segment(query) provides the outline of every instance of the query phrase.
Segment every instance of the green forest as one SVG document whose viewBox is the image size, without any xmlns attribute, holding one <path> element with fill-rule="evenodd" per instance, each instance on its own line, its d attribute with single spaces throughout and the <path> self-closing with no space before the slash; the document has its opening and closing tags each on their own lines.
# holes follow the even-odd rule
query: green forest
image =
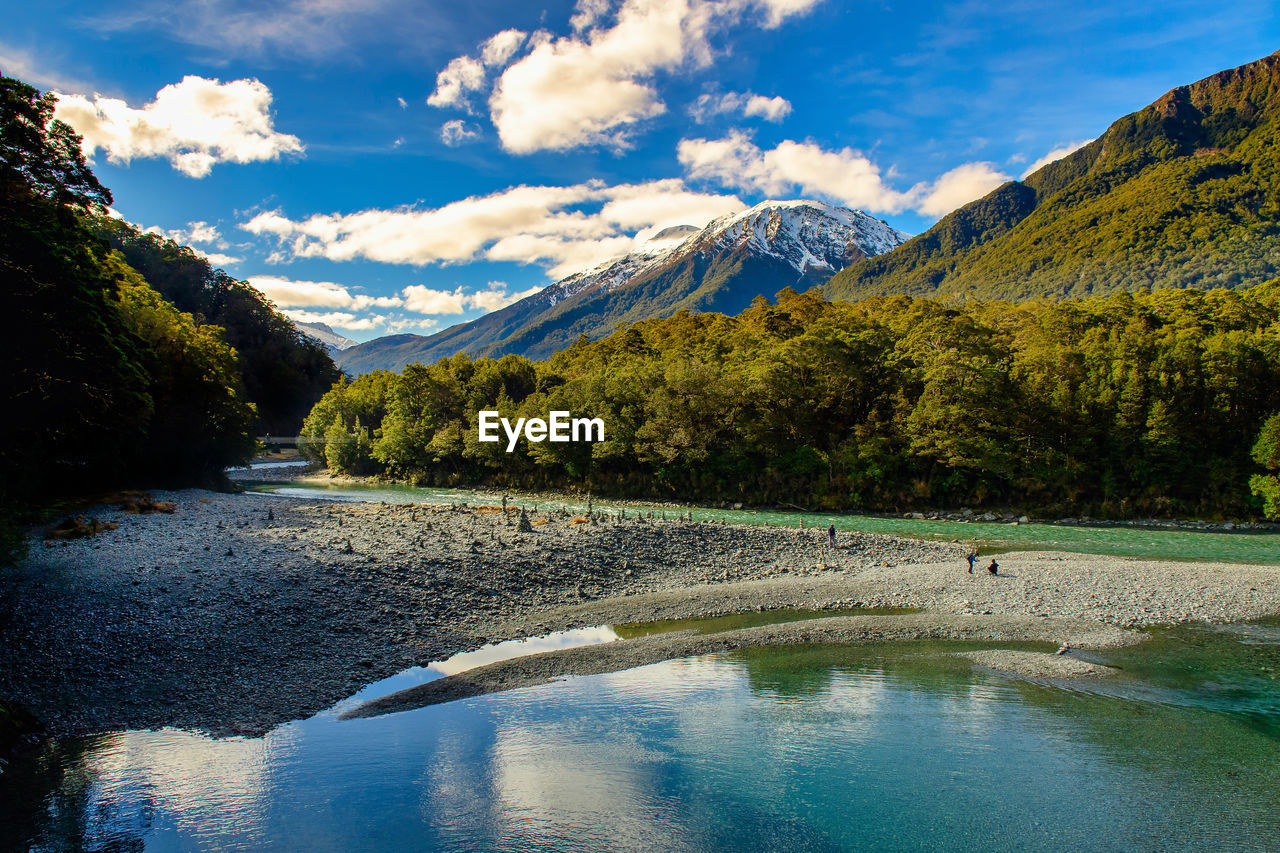
<svg viewBox="0 0 1280 853">
<path fill-rule="evenodd" d="M 112 198 L 86 164 L 75 132 L 52 117 L 54 99 L 15 79 L 0 77 L 0 302 L 7 324 L 0 346 L 5 367 L 0 382 L 7 405 L 0 429 L 0 556 L 12 553 L 20 540 L 19 525 L 61 501 L 126 487 L 195 485 L 216 486 L 225 482 L 224 469 L 251 458 L 259 431 L 291 432 L 340 374 L 323 347 L 302 335 L 257 290 L 216 270 L 190 249 L 148 234 L 107 214 Z"/>
<path fill-rule="evenodd" d="M 431 485 L 566 488 L 620 496 L 884 511 L 934 507 L 997 506 L 1120 517 L 1157 515 L 1254 516 L 1265 498 L 1276 508 L 1275 477 L 1264 472 L 1280 466 L 1280 285 L 1280 279 L 1242 291 L 1169 289 L 1064 302 L 971 302 L 959 307 L 924 298 L 876 297 L 857 302 L 826 302 L 818 290 L 780 292 L 775 305 L 761 298 L 739 316 L 688 313 L 634 324 L 593 343 L 584 338 L 545 361 L 456 357 L 340 382 L 311 411 L 302 430 L 307 452 L 336 470 L 357 475 L 382 475 Z M 598 443 L 527 443 L 508 455 L 503 445 L 478 442 L 476 412 L 494 408 L 512 420 L 559 410 L 605 419 L 606 441 Z"/>
</svg>

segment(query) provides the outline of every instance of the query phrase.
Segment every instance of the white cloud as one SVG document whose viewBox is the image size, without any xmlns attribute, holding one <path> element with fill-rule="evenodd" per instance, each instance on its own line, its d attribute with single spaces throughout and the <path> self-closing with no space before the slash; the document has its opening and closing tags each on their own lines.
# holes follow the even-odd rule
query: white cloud
<svg viewBox="0 0 1280 853">
<path fill-rule="evenodd" d="M 463 313 L 467 307 L 467 297 L 460 286 L 453 291 L 437 290 L 421 285 L 412 285 L 403 289 L 404 305 L 407 310 L 421 314 L 430 315 Z"/>
<path fill-rule="evenodd" d="M 932 183 L 922 182 L 903 192 L 885 181 L 879 166 L 859 152 L 849 148 L 831 151 L 812 143 L 785 140 L 770 150 L 762 150 L 744 133 L 737 131 L 720 140 L 684 139 L 678 144 L 678 157 L 690 177 L 714 181 L 722 185 L 756 191 L 773 196 L 790 195 L 794 190 L 829 198 L 847 206 L 869 211 L 894 213 L 912 209 L 935 217 L 986 193 L 1008 179 L 988 163 L 969 163 L 951 170 Z"/>
<path fill-rule="evenodd" d="M 589 239 L 578 239 L 552 235 L 517 234 L 498 239 L 486 252 L 487 258 L 497 261 L 509 261 L 525 263 L 541 263 L 549 265 L 548 274 L 555 279 L 559 279 L 626 254 L 636 247 L 635 238 L 623 235 Z"/>
<path fill-rule="evenodd" d="M 490 281 L 487 289 L 470 295 L 470 302 L 472 307 L 488 312 L 498 310 L 540 292 L 544 288 L 540 286 L 535 286 L 519 292 L 509 293 L 505 282 Z"/>
<path fill-rule="evenodd" d="M 763 26 L 775 26 L 791 15 L 803 13 L 816 4 L 814 0 L 623 0 L 608 29 L 600 25 L 611 7 L 607 2 L 579 2 L 572 20 L 576 35 L 543 41 L 503 73 L 489 99 L 490 115 L 504 147 L 515 153 L 566 149 L 587 145 L 602 145 L 621 150 L 628 147 L 630 135 L 638 124 L 667 110 L 651 80 L 655 73 L 687 66 L 702 67 L 711 63 L 713 52 L 709 38 L 714 31 L 763 11 Z"/>
<path fill-rule="evenodd" d="M 278 306 L 285 308 L 343 308 L 355 310 L 362 310 L 373 307 L 400 307 L 404 301 L 399 297 L 372 297 L 365 294 L 352 293 L 347 286 L 332 282 L 322 281 L 292 280 L 274 276 L 251 276 L 246 280 Z"/>
<path fill-rule="evenodd" d="M 490 281 L 482 290 L 467 292 L 461 285 L 452 290 L 433 289 L 425 285 L 410 285 L 396 295 L 376 297 L 351 292 L 348 287 L 333 282 L 293 280 L 269 276 L 251 276 L 249 282 L 275 303 L 286 316 L 301 322 L 318 322 L 350 331 L 384 330 L 388 334 L 407 330 L 426 331 L 437 325 L 436 321 L 424 319 L 421 315 L 456 315 L 475 310 L 485 313 L 496 310 L 540 291 L 540 286 L 514 293 L 509 292 L 505 281 Z"/>
<path fill-rule="evenodd" d="M 488 67 L 499 67 L 505 65 L 508 61 L 524 43 L 527 34 L 521 30 L 509 29 L 496 34 L 486 41 L 480 48 L 482 61 Z"/>
<path fill-rule="evenodd" d="M 425 103 L 436 108 L 461 107 L 472 113 L 471 94 L 486 89 L 489 83 L 487 68 L 504 66 L 526 41 L 527 33 L 516 29 L 507 29 L 496 34 L 479 45 L 480 59 L 467 55 L 456 56 L 437 74 L 436 87 Z"/>
<path fill-rule="evenodd" d="M 464 106 L 468 95 L 485 87 L 487 80 L 484 65 L 478 60 L 466 55 L 452 59 L 437 76 L 436 87 L 425 103 L 431 106 L 438 107 Z"/>
<path fill-rule="evenodd" d="M 184 245 L 200 244 L 213 246 L 225 249 L 228 245 L 216 227 L 204 221 L 193 221 L 187 223 L 186 228 L 168 229 L 163 229 L 157 226 L 150 226 L 140 230 L 144 234 L 154 234 Z"/>
<path fill-rule="evenodd" d="M 758 95 L 752 95 L 748 100 L 743 110 L 744 114 L 749 117 L 754 116 L 760 117 L 772 122 L 779 122 L 792 112 L 792 107 L 789 101 L 779 96 L 769 97 Z"/>
<path fill-rule="evenodd" d="M 196 248 L 192 248 L 195 252 L 203 257 L 215 268 L 225 267 L 243 262 L 243 258 L 217 252 L 209 252 Z"/>
<path fill-rule="evenodd" d="M 276 212 L 261 213 L 239 227 L 251 233 L 276 238 L 282 252 L 293 257 L 323 257 L 336 261 L 365 259 L 388 263 L 421 265 L 459 263 L 483 258 L 544 265 L 551 276 L 560 277 L 629 252 L 649 233 L 675 224 L 703 225 L 712 218 L 745 208 L 736 196 L 692 192 L 677 178 L 638 184 L 608 186 L 598 181 L 569 186 L 517 186 L 494 194 L 467 198 L 432 209 L 373 209 L 347 214 L 319 214 L 293 221 Z"/>
<path fill-rule="evenodd" d="M 731 92 L 723 95 L 704 94 L 698 97 L 689 110 L 689 114 L 701 123 L 716 115 L 731 114 L 739 114 L 749 117 L 759 117 L 771 122 L 779 122 L 792 112 L 791 103 L 781 96 L 768 97 L 751 93 L 739 93 Z"/>
<path fill-rule="evenodd" d="M 7 76 L 19 79 L 31 85 L 46 89 L 59 90 L 76 89 L 85 90 L 93 87 L 78 78 L 67 76 L 59 70 L 50 67 L 50 58 L 46 53 L 37 58 L 30 50 L 17 47 L 9 43 L 0 42 L 0 72 Z"/>
<path fill-rule="evenodd" d="M 348 312 L 317 312 L 294 309 L 282 309 L 282 313 L 295 321 L 307 323 L 321 323 L 339 329 L 350 331 L 364 331 L 377 329 L 386 325 L 387 321 L 385 317 L 374 315 L 358 316 Z"/>
<path fill-rule="evenodd" d="M 247 79 L 226 82 L 190 75 L 159 90 L 154 101 L 136 110 L 120 99 L 60 94 L 54 115 L 74 128 L 84 139 L 83 147 L 87 156 L 102 148 L 111 162 L 126 163 L 136 157 L 164 157 L 179 171 L 197 179 L 206 176 L 217 162 L 245 163 L 278 159 L 282 154 L 301 153 L 304 147 L 296 136 L 275 132 L 270 109 L 272 98 L 269 88 L 257 80 Z"/>
<path fill-rule="evenodd" d="M 1009 180 L 1010 176 L 1001 173 L 989 162 L 974 162 L 960 165 L 938 177 L 931 185 L 918 185 L 915 191 L 916 200 L 913 207 L 925 216 L 940 217 L 971 201 L 982 197 Z"/>
<path fill-rule="evenodd" d="M 439 325 L 438 321 L 415 317 L 402 317 L 386 318 L 386 334 L 399 334 L 407 332 L 415 332 L 425 334 L 431 332 Z"/>
<path fill-rule="evenodd" d="M 505 282 L 491 281 L 484 290 L 466 294 L 461 286 L 452 291 L 431 289 L 423 285 L 412 285 L 402 290 L 405 310 L 424 315 L 461 314 L 468 310 L 478 309 L 486 313 L 497 310 L 536 293 L 543 289 L 540 285 L 515 293 L 509 293 Z"/>
<path fill-rule="evenodd" d="M 580 33 L 595 26 L 606 17 L 612 5 L 612 0 L 577 0 L 573 15 L 570 20 L 571 27 L 576 32 Z"/>
<path fill-rule="evenodd" d="M 1093 141 L 1092 139 L 1069 142 L 1055 148 L 1029 165 L 1020 177 L 1024 179 L 1047 164 L 1063 158 Z"/>
<path fill-rule="evenodd" d="M 269 4 L 247 4 L 240 0 L 198 0 L 180 3 L 145 0 L 127 4 L 101 4 L 114 8 L 84 22 L 100 33 L 144 29 L 162 32 L 165 38 L 214 49 L 217 59 L 224 61 L 228 55 L 262 54 L 271 49 L 289 55 L 331 60 L 357 43 L 386 36 L 387 20 L 393 14 L 402 33 L 408 19 L 420 26 L 421 13 L 388 0 L 277 0 Z"/>
<path fill-rule="evenodd" d="M 465 144 L 480 137 L 480 130 L 476 127 L 468 125 L 463 120 L 457 119 L 442 124 L 440 137 L 444 144 L 453 147 Z"/>
<path fill-rule="evenodd" d="M 164 229 L 154 225 L 139 230 L 144 234 L 155 234 L 185 246 L 208 261 L 213 267 L 223 267 L 240 263 L 243 258 L 204 248 L 210 246 L 219 249 L 224 249 L 232 247 L 222 236 L 216 227 L 204 221 L 188 222 L 186 228 Z M 123 219 L 117 212 L 111 211 L 111 215 Z"/>
<path fill-rule="evenodd" d="M 784 22 L 786 18 L 806 13 L 822 0 L 762 0 L 759 4 L 764 10 L 766 14 L 765 28 L 775 28 Z"/>
</svg>

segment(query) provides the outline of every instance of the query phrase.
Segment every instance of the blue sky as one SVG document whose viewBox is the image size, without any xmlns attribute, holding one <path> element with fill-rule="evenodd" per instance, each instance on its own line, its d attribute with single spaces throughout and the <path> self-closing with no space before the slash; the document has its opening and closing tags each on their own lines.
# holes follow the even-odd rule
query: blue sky
<svg viewBox="0 0 1280 853">
<path fill-rule="evenodd" d="M 622 253 L 666 225 L 697 224 L 766 199 L 811 197 L 860 208 L 911 234 L 1055 152 L 1065 152 L 1176 86 L 1280 49 L 1280 18 L 1272 2 L 847 2 L 816 0 L 586 0 L 542 4 L 389 0 L 282 0 L 268 4 L 215 0 L 181 3 L 10 3 L 0 33 L 0 71 L 62 94 L 58 114 L 85 135 L 99 177 L 113 190 L 120 215 L 188 242 L 237 276 L 251 279 L 296 318 L 324 320 L 357 341 L 395 332 L 429 333 L 482 314 L 556 278 Z"/>
</svg>

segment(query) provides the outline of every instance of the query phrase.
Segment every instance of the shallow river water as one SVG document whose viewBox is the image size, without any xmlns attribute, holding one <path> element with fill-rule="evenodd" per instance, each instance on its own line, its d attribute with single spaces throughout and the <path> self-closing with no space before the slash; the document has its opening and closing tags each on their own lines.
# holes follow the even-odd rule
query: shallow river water
<svg viewBox="0 0 1280 853">
<path fill-rule="evenodd" d="M 1280 628 L 1275 620 L 1224 630 L 1189 627 L 1158 630 L 1146 645 L 1094 655 L 1125 670 L 1118 678 L 1035 684 L 975 670 L 949 653 L 974 645 L 906 642 L 890 646 L 774 648 L 690 658 L 366 719 L 339 720 L 336 715 L 361 701 L 513 652 L 509 647 L 400 674 L 317 716 L 281 726 L 260 739 L 220 738 L 173 730 L 123 732 L 60 742 L 11 766 L 0 778 L 0 849 L 411 851 L 766 850 L 1275 850 L 1280 826 Z M 518 653 L 614 639 L 603 625 L 527 644 Z"/>
<path fill-rule="evenodd" d="M 874 516 L 756 510 L 725 510 L 692 507 L 679 510 L 692 513 L 695 520 L 794 527 L 822 528 L 834 523 L 836 529 L 980 544 L 985 553 L 1002 550 L 1051 550 L 1157 559 L 1215 561 L 1245 563 L 1280 563 L 1280 533 L 1256 531 L 1210 532 L 1206 531 L 1118 526 L 1085 526 L 1038 523 L 1025 524 L 936 521 Z M 254 492 L 288 497 L 356 501 L 439 504 L 462 503 L 477 505 L 501 503 L 501 494 L 480 491 L 427 488 L 394 485 L 328 484 L 320 482 L 254 483 Z M 543 509 L 560 508 L 585 513 L 587 503 L 569 497 L 535 498 L 513 498 L 514 504 Z M 670 517 L 676 512 L 673 508 L 638 504 L 619 505 L 596 500 L 594 509 L 665 512 Z"/>
</svg>

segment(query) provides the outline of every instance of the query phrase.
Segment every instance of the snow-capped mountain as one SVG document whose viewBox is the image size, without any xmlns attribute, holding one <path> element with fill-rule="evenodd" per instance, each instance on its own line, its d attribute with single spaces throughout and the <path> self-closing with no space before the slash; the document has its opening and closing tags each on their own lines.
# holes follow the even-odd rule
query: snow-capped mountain
<svg viewBox="0 0 1280 853">
<path fill-rule="evenodd" d="M 351 348 L 357 345 L 357 342 L 338 334 L 327 324 L 316 322 L 303 322 L 296 320 L 292 320 L 293 324 L 299 331 L 321 343 L 333 353 Z"/>
<path fill-rule="evenodd" d="M 810 200 L 764 202 L 747 210 L 714 220 L 702 228 L 685 225 L 664 229 L 626 255 L 567 277 L 513 305 L 431 336 L 400 335 L 377 339 L 342 352 L 337 361 L 347 370 L 358 373 L 380 368 L 397 370 L 409 363 L 427 363 L 462 350 L 474 355 L 516 353 L 542 358 L 585 334 L 592 339 L 611 332 L 618 323 L 668 316 L 682 310 L 739 313 L 758 295 L 770 297 L 784 288 L 818 286 L 850 263 L 888 251 L 906 240 L 907 236 L 865 213 Z"/>
<path fill-rule="evenodd" d="M 545 295 L 550 305 L 588 290 L 614 290 L 650 270 L 696 253 L 714 254 L 729 251 L 746 251 L 761 257 L 772 257 L 787 263 L 800 275 L 812 270 L 830 275 L 855 261 L 891 250 L 906 240 L 907 236 L 865 213 L 811 200 L 763 202 L 745 211 L 718 218 L 701 229 L 686 224 L 662 230 L 630 254 L 565 278 L 530 299 Z"/>
<path fill-rule="evenodd" d="M 889 251 L 904 242 L 907 236 L 865 213 L 810 200 L 764 202 L 743 212 L 713 220 L 684 251 L 703 251 L 745 247 L 758 254 L 771 256 L 787 262 L 801 275 L 811 268 L 834 272 L 854 261 Z"/>
</svg>

